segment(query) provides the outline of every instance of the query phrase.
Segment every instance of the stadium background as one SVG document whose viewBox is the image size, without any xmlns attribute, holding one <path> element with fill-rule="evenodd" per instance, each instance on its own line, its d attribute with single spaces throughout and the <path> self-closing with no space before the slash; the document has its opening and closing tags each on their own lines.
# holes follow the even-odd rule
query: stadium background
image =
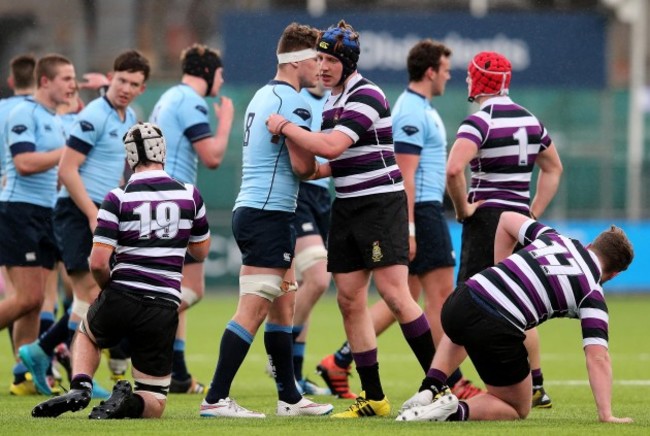
<svg viewBox="0 0 650 436">
<path fill-rule="evenodd" d="M 452 78 L 445 95 L 433 101 L 445 122 L 451 145 L 456 128 L 472 107 L 466 102 L 465 71 L 468 60 L 479 50 L 497 50 L 507 55 L 513 63 L 512 97 L 529 108 L 546 124 L 559 150 L 566 170 L 558 193 L 545 217 L 550 223 L 576 237 L 587 240 L 611 222 L 623 227 L 634 242 L 637 256 L 631 270 L 607 285 L 616 292 L 640 292 L 650 290 L 648 241 L 650 237 L 650 208 L 648 134 L 642 134 L 640 159 L 633 162 L 636 177 L 630 178 L 628 125 L 631 114 L 640 118 L 647 132 L 650 94 L 644 74 L 641 79 L 644 88 L 629 92 L 633 66 L 648 66 L 647 31 L 642 46 L 644 55 L 639 64 L 632 55 L 638 30 L 631 20 L 650 21 L 650 7 L 646 3 L 641 17 L 634 8 L 636 0 L 359 0 L 350 3 L 338 0 L 69 0 L 0 0 L 0 81 L 4 85 L 10 58 L 25 51 L 38 55 L 56 51 L 73 59 L 78 75 L 92 71 L 108 72 L 115 54 L 127 48 L 138 48 L 151 60 L 153 68 L 147 91 L 135 102 L 140 118 L 146 119 L 161 93 L 180 79 L 179 54 L 184 47 L 198 40 L 221 50 L 224 58 L 226 83 L 221 92 L 234 100 L 236 116 L 225 161 L 217 171 L 199 170 L 199 185 L 208 205 L 214 235 L 213 250 L 206 264 L 207 283 L 212 289 L 236 284 L 240 258 L 230 230 L 230 211 L 239 187 L 243 112 L 253 92 L 273 76 L 275 69 L 275 41 L 285 25 L 294 20 L 324 28 L 345 17 L 361 34 L 362 54 L 359 67 L 362 74 L 379 84 L 393 103 L 406 84 L 405 54 L 416 39 L 430 37 L 443 41 L 453 49 Z M 460 228 L 449 216 L 455 247 L 459 248 Z M 630 109 L 630 95 L 637 95 L 639 113 Z M 633 206 L 629 194 L 632 184 L 640 191 Z M 325 5 L 324 15 L 307 13 Z M 5 86 L 0 92 L 3 97 L 10 93 Z"/>
</svg>

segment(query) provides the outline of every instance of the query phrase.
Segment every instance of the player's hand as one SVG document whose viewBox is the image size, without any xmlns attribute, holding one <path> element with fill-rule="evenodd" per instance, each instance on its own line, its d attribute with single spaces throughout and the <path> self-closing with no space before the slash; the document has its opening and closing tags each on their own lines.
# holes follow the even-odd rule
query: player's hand
<svg viewBox="0 0 650 436">
<path fill-rule="evenodd" d="M 102 87 L 110 85 L 110 81 L 105 75 L 101 73 L 87 73 L 82 76 L 85 81 L 79 83 L 79 89 L 89 89 L 96 90 Z"/>
<path fill-rule="evenodd" d="M 286 120 L 282 115 L 276 114 L 272 114 L 267 118 L 266 123 L 267 127 L 270 133 L 274 135 L 280 135 L 280 128 L 282 127 Z"/>
<path fill-rule="evenodd" d="M 229 122 L 231 123 L 234 117 L 234 108 L 233 104 L 232 99 L 224 96 L 220 96 L 221 104 L 214 102 L 213 105 L 215 116 L 220 122 L 225 123 Z"/>
<path fill-rule="evenodd" d="M 466 203 L 464 210 L 456 210 L 456 218 L 459 223 L 462 223 L 466 219 L 472 216 L 476 211 L 479 206 L 484 203 L 485 200 L 481 200 L 473 203 Z"/>
<path fill-rule="evenodd" d="M 620 418 L 612 416 L 609 416 L 611 417 L 605 419 L 601 419 L 602 422 L 615 423 L 621 423 L 625 424 L 634 422 L 633 421 L 633 419 L 629 417 Z"/>
</svg>

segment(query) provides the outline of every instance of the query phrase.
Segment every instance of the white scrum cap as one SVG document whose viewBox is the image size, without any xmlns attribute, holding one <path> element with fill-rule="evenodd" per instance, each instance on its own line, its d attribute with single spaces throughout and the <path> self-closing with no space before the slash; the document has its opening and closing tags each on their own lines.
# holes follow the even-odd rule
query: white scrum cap
<svg viewBox="0 0 650 436">
<path fill-rule="evenodd" d="M 127 155 L 127 160 L 129 165 L 133 170 L 139 163 L 151 162 L 164 163 L 166 154 L 166 144 L 160 128 L 155 124 L 146 122 L 146 123 L 139 122 L 131 127 L 124 136 L 123 139 Z"/>
</svg>

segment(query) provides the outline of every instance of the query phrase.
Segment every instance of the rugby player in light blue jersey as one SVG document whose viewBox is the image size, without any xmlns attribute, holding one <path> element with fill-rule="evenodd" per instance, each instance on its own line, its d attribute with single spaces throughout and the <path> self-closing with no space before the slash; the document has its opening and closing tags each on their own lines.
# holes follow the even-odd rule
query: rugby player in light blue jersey
<svg viewBox="0 0 650 436">
<path fill-rule="evenodd" d="M 421 308 L 411 297 L 408 286 L 408 215 L 402 175 L 395 159 L 390 106 L 382 90 L 356 70 L 360 51 L 359 34 L 344 20 L 321 34 L 317 48 L 321 62 L 321 80 L 332 92 L 324 108 L 321 132 L 308 132 L 289 122 L 281 113 L 269 116 L 268 126 L 271 133 L 285 135 L 289 141 L 315 154 L 329 159 L 328 163 L 320 165 L 316 174 L 333 177 L 336 194 L 332 207 L 331 222 L 328 244 L 328 270 L 333 273 L 338 292 L 337 299 L 363 391 L 349 409 L 332 416 L 336 418 L 355 418 L 390 415 L 391 406 L 383 390 L 379 374 L 377 341 L 372 319 L 367 307 L 367 293 L 371 274 L 381 296 L 385 300 L 399 323 L 405 338 L 425 372 L 433 356 L 434 348 L 429 324 Z"/>
<path fill-rule="evenodd" d="M 166 169 L 172 177 L 185 183 L 196 183 L 199 159 L 207 168 L 216 169 L 222 161 L 227 147 L 234 114 L 232 100 L 224 96 L 220 97 L 221 104 L 213 102 L 214 113 L 219 122 L 215 134 L 211 133 L 209 109 L 204 97 L 217 97 L 224 82 L 222 61 L 218 52 L 200 44 L 196 44 L 184 50 L 181 56 L 183 76 L 180 83 L 166 91 L 157 102 L 151 114 L 150 121 L 159 125 L 163 130 L 167 139 L 168 149 L 168 158 Z M 188 254 L 183 274 L 182 288 L 183 298 L 180 310 L 179 329 L 174 347 L 174 361 L 170 391 L 174 393 L 190 393 L 201 394 L 206 388 L 191 376 L 185 363 L 186 317 L 185 309 L 194 305 L 203 297 L 205 289 L 205 278 L 204 263 L 196 261 Z"/>
<path fill-rule="evenodd" d="M 34 70 L 36 63 L 36 59 L 30 55 L 20 55 L 13 58 L 10 63 L 10 74 L 7 80 L 7 84 L 13 91 L 13 95 L 0 100 L 0 175 L 4 176 L 5 160 L 8 156 L 6 150 L 8 137 L 7 124 L 10 112 L 16 105 L 22 102 L 34 93 L 36 86 L 34 75 Z"/>
<path fill-rule="evenodd" d="M 38 390 L 45 394 L 49 394 L 45 376 L 46 365 L 53 355 L 55 347 L 62 342 L 70 343 L 80 321 L 85 315 L 90 305 L 98 296 L 100 289 L 90 272 L 88 261 L 92 247 L 92 235 L 97 223 L 97 212 L 106 193 L 120 184 L 125 162 L 122 138 L 129 128 L 137 122 L 136 115 L 128 105 L 144 91 L 150 68 L 147 59 L 136 51 L 130 50 L 121 54 L 114 60 L 113 71 L 108 74 L 110 82 L 106 95 L 93 100 L 78 115 L 78 121 L 73 127 L 59 165 L 59 177 L 63 185 L 59 193 L 54 210 L 54 232 L 64 265 L 71 281 L 74 298 L 67 326 L 68 332 L 67 337 L 61 337 L 61 326 L 56 325 L 36 342 L 20 349 L 19 354 L 30 370 Z M 59 323 L 66 323 L 65 318 L 61 318 Z"/>
<path fill-rule="evenodd" d="M 238 405 L 230 396 L 231 385 L 250 348 L 255 335 L 266 318 L 264 341 L 278 390 L 277 416 L 322 415 L 330 413 L 334 407 L 329 404 L 317 404 L 301 395 L 295 385 L 292 355 L 292 324 L 296 285 L 290 272 L 294 255 L 295 241 L 295 210 L 300 178 L 314 177 L 318 166 L 313 154 L 295 147 L 283 137 L 270 134 L 265 124 L 269 114 L 279 112 L 301 128 L 309 130 L 311 123 L 311 111 L 309 105 L 298 93 L 301 88 L 314 86 L 318 79 L 318 64 L 314 48 L 319 31 L 309 26 L 292 23 L 284 29 L 277 48 L 278 67 L 274 79 L 257 91 L 247 108 L 244 119 L 242 182 L 234 207 L 232 225 L 234 235 L 242 254 L 242 266 L 240 272 L 240 295 L 237 311 L 227 325 L 221 339 L 219 358 L 210 388 L 200 408 L 200 415 L 206 417 L 265 418 L 264 414 L 246 409 Z"/>
<path fill-rule="evenodd" d="M 30 55 L 20 55 L 13 58 L 10 62 L 10 73 L 6 83 L 13 91 L 13 96 L 0 100 L 0 191 L 4 185 L 4 171 L 7 164 L 5 159 L 10 159 L 10 155 L 7 151 L 7 141 L 8 137 L 7 124 L 10 112 L 16 105 L 22 102 L 34 93 L 36 86 L 34 71 L 37 59 Z M 17 362 L 13 368 L 13 375 L 14 379 L 10 386 L 10 394 L 19 396 L 37 393 L 32 381 L 26 380 L 27 370 L 21 362 Z M 5 265 L 0 265 L 5 296 L 9 297 L 16 291 L 8 276 Z M 13 341 L 11 329 L 7 330 L 13 348 Z"/>
<path fill-rule="evenodd" d="M 61 55 L 51 54 L 43 57 L 36 63 L 35 74 L 37 88 L 33 96 L 18 104 L 10 113 L 6 128 L 7 136 L 6 183 L 0 195 L 0 264 L 6 266 L 9 277 L 16 290 L 15 294 L 0 301 L 0 329 L 13 322 L 13 336 L 16 349 L 35 340 L 38 336 L 40 312 L 44 299 L 47 276 L 55 266 L 58 256 L 52 225 L 52 208 L 57 194 L 57 168 L 65 142 L 63 127 L 56 113 L 56 107 L 71 98 L 76 88 L 75 69 L 69 60 Z"/>
</svg>

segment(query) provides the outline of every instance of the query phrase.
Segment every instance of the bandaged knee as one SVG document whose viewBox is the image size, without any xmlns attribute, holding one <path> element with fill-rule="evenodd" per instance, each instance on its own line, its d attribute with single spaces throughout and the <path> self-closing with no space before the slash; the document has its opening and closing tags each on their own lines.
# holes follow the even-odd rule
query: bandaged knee
<svg viewBox="0 0 650 436">
<path fill-rule="evenodd" d="M 255 274 L 253 275 L 248 275 L 240 276 L 239 280 L 240 288 L 240 295 L 252 294 L 266 299 L 272 302 L 276 298 L 283 294 L 282 285 L 283 281 L 282 277 L 269 274 Z"/>
<path fill-rule="evenodd" d="M 309 246 L 295 255 L 294 262 L 297 280 L 300 281 L 304 272 L 305 271 L 317 263 L 321 261 L 327 260 L 327 251 L 323 245 Z"/>
</svg>

